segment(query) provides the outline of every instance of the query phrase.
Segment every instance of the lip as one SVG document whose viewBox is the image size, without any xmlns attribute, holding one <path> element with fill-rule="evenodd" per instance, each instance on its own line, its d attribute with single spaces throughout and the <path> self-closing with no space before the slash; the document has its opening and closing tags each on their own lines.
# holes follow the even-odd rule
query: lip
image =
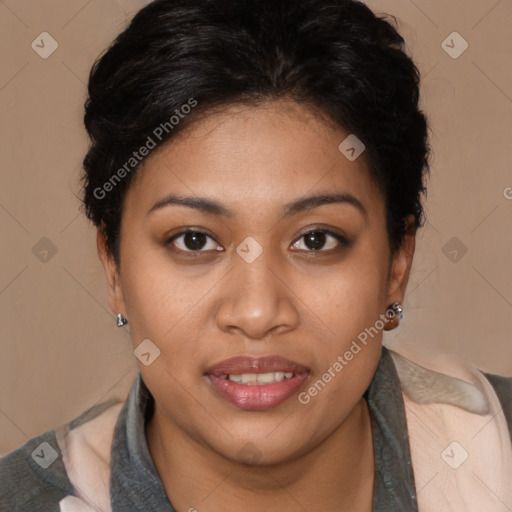
<svg viewBox="0 0 512 512">
<path fill-rule="evenodd" d="M 243 410 L 264 410 L 276 407 L 294 395 L 308 378 L 310 372 L 306 367 L 279 356 L 267 356 L 261 357 L 239 356 L 222 361 L 205 371 L 205 375 L 216 393 L 233 405 Z M 240 384 L 222 377 L 231 374 L 253 373 L 257 374 L 273 372 L 295 373 L 293 377 L 277 383 L 252 385 Z"/>
<path fill-rule="evenodd" d="M 220 362 L 206 370 L 205 374 L 217 376 L 233 374 L 252 373 L 256 374 L 280 371 L 284 372 L 303 373 L 309 373 L 308 368 L 280 356 L 274 355 L 269 356 L 262 356 L 258 357 L 248 356 L 238 356 Z"/>
</svg>

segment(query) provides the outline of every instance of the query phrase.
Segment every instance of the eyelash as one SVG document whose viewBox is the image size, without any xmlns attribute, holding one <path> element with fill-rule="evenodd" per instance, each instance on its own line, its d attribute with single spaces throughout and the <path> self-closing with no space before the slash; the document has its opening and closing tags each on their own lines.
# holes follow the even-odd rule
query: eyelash
<svg viewBox="0 0 512 512">
<path fill-rule="evenodd" d="M 322 233 L 331 236 L 337 240 L 339 244 L 339 248 L 324 250 L 298 250 L 300 251 L 314 254 L 323 253 L 330 253 L 334 251 L 337 251 L 348 248 L 351 244 L 344 236 L 330 230 L 321 228 L 312 228 L 302 234 L 293 245 L 300 241 L 304 237 L 312 232 L 317 233 Z M 196 234 L 205 235 L 213 241 L 213 237 L 202 231 L 193 229 L 187 229 L 174 235 L 165 242 L 166 246 L 170 245 L 178 238 L 189 233 Z M 209 252 L 202 250 L 195 251 L 175 248 L 173 249 L 187 256 L 197 257 L 202 253 Z"/>
</svg>

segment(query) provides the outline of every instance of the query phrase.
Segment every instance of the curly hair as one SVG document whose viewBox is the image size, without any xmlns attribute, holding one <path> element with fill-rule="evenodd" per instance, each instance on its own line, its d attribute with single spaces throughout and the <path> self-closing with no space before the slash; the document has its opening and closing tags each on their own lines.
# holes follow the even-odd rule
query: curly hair
<svg viewBox="0 0 512 512">
<path fill-rule="evenodd" d="M 363 157 L 385 200 L 387 234 L 392 255 L 399 247 L 405 234 L 405 218 L 413 214 L 417 228 L 425 222 L 421 196 L 426 194 L 425 177 L 429 170 L 428 122 L 419 105 L 420 72 L 405 50 L 405 41 L 388 19 L 395 16 L 374 14 L 364 3 L 353 0 L 156 0 L 139 11 L 124 30 L 95 62 L 90 72 L 84 122 L 91 143 L 83 162 L 83 203 L 87 217 L 106 234 L 108 249 L 119 263 L 119 238 L 123 199 L 142 159 L 135 159 L 133 152 L 150 141 L 159 147 L 216 107 L 238 103 L 257 106 L 261 102 L 285 97 L 322 112 L 325 117 L 361 140 L 366 148 Z"/>
</svg>

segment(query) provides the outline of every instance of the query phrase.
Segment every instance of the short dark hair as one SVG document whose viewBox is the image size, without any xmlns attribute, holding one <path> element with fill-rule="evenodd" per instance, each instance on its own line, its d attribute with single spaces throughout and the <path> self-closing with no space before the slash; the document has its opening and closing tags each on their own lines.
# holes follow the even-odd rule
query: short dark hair
<svg viewBox="0 0 512 512">
<path fill-rule="evenodd" d="M 83 201 L 86 214 L 106 235 L 108 248 L 119 263 L 119 236 L 123 199 L 139 165 L 132 153 L 148 143 L 160 146 L 209 111 L 219 106 L 237 104 L 257 105 L 263 101 L 288 98 L 323 113 L 325 117 L 358 138 L 366 147 L 363 156 L 385 199 L 389 246 L 392 254 L 399 248 L 405 234 L 405 218 L 412 214 L 417 228 L 424 224 L 422 194 L 426 194 L 424 179 L 429 170 L 428 123 L 419 106 L 419 71 L 405 50 L 405 41 L 387 18 L 397 19 L 387 14 L 377 16 L 361 1 L 347 0 L 155 0 L 138 12 L 127 27 L 95 62 L 90 73 L 84 121 L 91 143 L 83 162 Z"/>
</svg>

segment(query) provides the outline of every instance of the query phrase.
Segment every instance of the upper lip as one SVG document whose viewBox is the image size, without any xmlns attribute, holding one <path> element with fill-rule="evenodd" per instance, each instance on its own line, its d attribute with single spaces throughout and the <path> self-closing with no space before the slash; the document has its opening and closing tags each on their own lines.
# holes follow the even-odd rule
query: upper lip
<svg viewBox="0 0 512 512">
<path fill-rule="evenodd" d="M 208 369 L 205 374 L 217 376 L 235 374 L 241 374 L 248 373 L 257 374 L 275 372 L 296 373 L 307 373 L 309 370 L 305 367 L 287 359 L 276 355 L 262 356 L 258 357 L 250 356 L 239 356 L 224 360 Z"/>
</svg>

